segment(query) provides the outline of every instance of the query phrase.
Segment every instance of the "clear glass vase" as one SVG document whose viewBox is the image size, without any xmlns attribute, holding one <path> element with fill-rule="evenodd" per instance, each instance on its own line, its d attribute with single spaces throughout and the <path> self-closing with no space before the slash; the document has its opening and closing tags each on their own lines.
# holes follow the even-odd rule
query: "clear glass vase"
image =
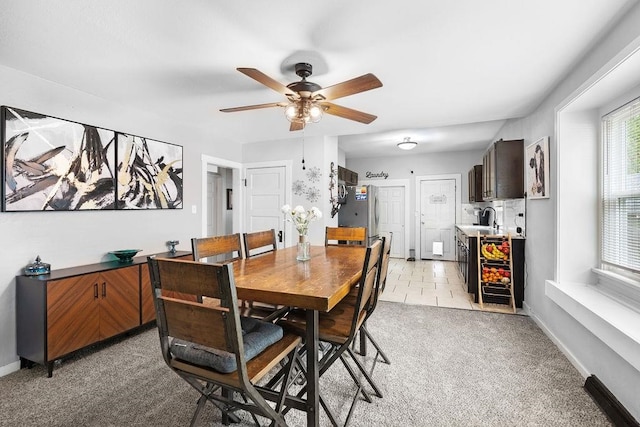
<svg viewBox="0 0 640 427">
<path fill-rule="evenodd" d="M 297 255 L 296 259 L 300 261 L 305 261 L 310 259 L 310 243 L 307 235 L 299 234 L 299 240 L 297 246 Z"/>
</svg>

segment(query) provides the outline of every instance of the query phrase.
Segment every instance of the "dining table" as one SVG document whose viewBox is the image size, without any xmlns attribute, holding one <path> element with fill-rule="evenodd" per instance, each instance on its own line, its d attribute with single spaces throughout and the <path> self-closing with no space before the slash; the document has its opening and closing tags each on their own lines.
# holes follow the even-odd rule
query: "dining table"
<svg viewBox="0 0 640 427">
<path fill-rule="evenodd" d="M 311 246 L 311 258 L 305 261 L 297 261 L 297 247 L 294 246 L 270 252 L 262 255 L 233 261 L 233 271 L 238 299 L 256 301 L 284 306 L 294 307 L 305 311 L 306 321 L 306 328 L 304 340 L 306 349 L 306 399 L 291 397 L 287 398 L 286 404 L 292 407 L 306 412 L 308 426 L 319 426 L 319 398 L 318 333 L 319 313 L 329 311 L 345 297 L 360 279 L 364 263 L 366 248 L 353 246 Z M 272 398 L 278 398 L 274 392 Z"/>
</svg>

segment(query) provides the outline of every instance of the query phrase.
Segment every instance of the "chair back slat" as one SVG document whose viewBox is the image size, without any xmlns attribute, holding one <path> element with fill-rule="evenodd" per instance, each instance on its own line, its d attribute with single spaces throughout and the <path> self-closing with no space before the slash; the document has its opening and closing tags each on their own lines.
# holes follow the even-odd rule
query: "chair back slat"
<svg viewBox="0 0 640 427">
<path fill-rule="evenodd" d="M 234 352 L 233 347 L 229 345 L 226 318 L 229 314 L 229 310 L 222 307 L 213 307 L 205 306 L 201 304 L 167 297 L 159 297 L 163 303 L 166 318 L 167 330 L 169 336 L 198 344 L 204 346 L 229 352 Z"/>
<path fill-rule="evenodd" d="M 240 233 L 226 235 L 191 239 L 193 259 L 196 261 L 200 261 L 206 258 L 216 257 L 225 255 L 224 260 L 230 262 L 241 258 L 243 254 L 242 251 L 241 237 Z"/>
<path fill-rule="evenodd" d="M 207 264 L 191 261 L 170 259 L 172 260 L 158 260 L 157 266 L 162 280 L 161 286 L 163 291 L 169 291 L 200 296 L 222 299 L 226 296 L 221 292 L 220 283 L 223 273 L 223 269 L 214 269 L 210 268 L 213 264 Z M 191 266 L 185 269 L 185 263 Z"/>
<path fill-rule="evenodd" d="M 274 229 L 267 230 L 248 233 L 243 234 L 244 241 L 245 255 L 246 258 L 277 250 L 276 235 Z M 257 250 L 259 249 L 264 249 L 257 252 L 251 253 L 252 250 Z"/>
<path fill-rule="evenodd" d="M 325 246 L 337 245 L 366 246 L 367 240 L 367 227 L 326 227 L 325 234 Z M 347 243 L 340 243 L 345 242 Z"/>
</svg>

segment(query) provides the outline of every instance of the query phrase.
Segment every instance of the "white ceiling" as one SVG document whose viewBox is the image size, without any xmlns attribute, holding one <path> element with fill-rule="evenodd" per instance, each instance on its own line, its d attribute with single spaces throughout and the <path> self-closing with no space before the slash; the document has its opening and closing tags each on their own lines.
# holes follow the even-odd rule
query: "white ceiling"
<svg viewBox="0 0 640 427">
<path fill-rule="evenodd" d="M 528 115 L 624 11 L 638 0 L 426 0 L 310 1 L 306 0 L 236 1 L 185 0 L 28 0 L 18 1 L 0 0 L 0 64 L 100 97 L 205 130 L 219 139 L 239 143 L 302 137 L 302 132 L 292 132 L 280 108 L 221 114 L 220 108 L 281 101 L 285 97 L 236 71 L 236 67 L 256 68 L 284 84 L 299 80 L 290 64 L 308 60 L 315 68 L 310 80 L 324 87 L 371 72 L 381 80 L 384 87 L 334 101 L 338 104 L 379 116 L 369 126 L 329 115 L 304 129 L 305 136 L 336 135 L 347 158 L 397 155 L 485 148 L 506 119 Z M 420 143 L 414 151 L 402 152 L 395 145 L 406 136 Z"/>
</svg>

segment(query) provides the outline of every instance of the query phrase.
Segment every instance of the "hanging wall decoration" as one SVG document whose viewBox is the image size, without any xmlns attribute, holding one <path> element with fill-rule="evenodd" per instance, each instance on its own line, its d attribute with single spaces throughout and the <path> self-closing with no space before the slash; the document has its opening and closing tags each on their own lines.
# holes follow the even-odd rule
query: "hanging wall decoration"
<svg viewBox="0 0 640 427">
<path fill-rule="evenodd" d="M 525 164 L 527 172 L 527 187 L 525 190 L 529 199 L 542 199 L 549 198 L 549 137 L 543 137 L 532 144 L 526 147 L 526 151 Z"/>
<path fill-rule="evenodd" d="M 117 133 L 117 209 L 181 209 L 183 205 L 183 190 L 182 147 L 179 146 L 132 135 Z"/>
<path fill-rule="evenodd" d="M 292 187 L 292 191 L 294 195 L 301 196 L 305 194 L 307 190 L 307 188 L 305 182 L 301 180 L 296 180 L 295 182 L 294 180 Z"/>
<path fill-rule="evenodd" d="M 2 207 L 4 211 L 92 210 L 115 209 L 115 132 L 40 114 L 3 106 L 1 110 L 4 173 L 2 174 L 3 188 Z"/>
<path fill-rule="evenodd" d="M 307 178 L 308 178 L 310 182 L 315 183 L 319 182 L 322 176 L 322 173 L 319 167 L 312 167 L 307 171 Z"/>
</svg>

